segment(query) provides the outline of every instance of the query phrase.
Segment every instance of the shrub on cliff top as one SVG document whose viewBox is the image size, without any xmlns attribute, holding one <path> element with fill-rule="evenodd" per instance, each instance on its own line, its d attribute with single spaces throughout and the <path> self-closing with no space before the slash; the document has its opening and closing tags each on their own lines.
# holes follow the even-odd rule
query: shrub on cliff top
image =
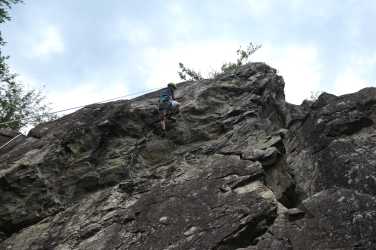
<svg viewBox="0 0 376 250">
<path fill-rule="evenodd" d="M 236 51 L 237 55 L 237 57 L 236 62 L 231 62 L 225 63 L 221 66 L 220 71 L 214 71 L 209 73 L 209 78 L 215 78 L 219 75 L 223 73 L 229 73 L 234 72 L 240 68 L 242 66 L 249 62 L 249 57 L 253 54 L 259 49 L 261 48 L 261 45 L 254 45 L 251 41 L 245 50 L 241 47 Z M 203 78 L 200 72 L 194 70 L 186 66 L 182 63 L 180 61 L 179 65 L 179 69 L 178 74 L 181 80 L 202 80 Z"/>
</svg>

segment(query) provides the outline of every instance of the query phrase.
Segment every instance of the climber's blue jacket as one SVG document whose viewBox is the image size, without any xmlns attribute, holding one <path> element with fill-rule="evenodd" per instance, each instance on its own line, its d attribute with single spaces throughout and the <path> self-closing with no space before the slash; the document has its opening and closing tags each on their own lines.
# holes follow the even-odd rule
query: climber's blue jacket
<svg viewBox="0 0 376 250">
<path fill-rule="evenodd" d="M 164 89 L 160 92 L 160 101 L 161 103 L 166 102 L 167 102 L 174 99 L 174 92 L 172 88 L 170 87 L 168 87 Z"/>
</svg>

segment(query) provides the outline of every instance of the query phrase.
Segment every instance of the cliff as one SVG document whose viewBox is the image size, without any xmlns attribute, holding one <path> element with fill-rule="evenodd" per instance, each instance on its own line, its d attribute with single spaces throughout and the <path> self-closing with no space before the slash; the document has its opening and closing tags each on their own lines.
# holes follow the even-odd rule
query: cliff
<svg viewBox="0 0 376 250">
<path fill-rule="evenodd" d="M 164 138 L 160 134 L 157 106 L 159 93 L 155 92 L 130 100 L 88 106 L 72 114 L 34 128 L 27 137 L 21 137 L 0 152 L 0 249 L 15 250 L 53 249 L 57 250 L 90 249 L 214 249 L 219 250 L 248 249 L 376 249 L 376 88 L 367 88 L 353 94 L 338 96 L 324 93 L 314 102 L 305 102 L 301 105 L 293 105 L 284 101 L 284 80 L 274 69 L 260 62 L 244 65 L 238 72 L 220 75 L 217 79 L 180 83 L 176 94 L 181 102 L 181 112 L 168 122 L 168 133 Z"/>
</svg>

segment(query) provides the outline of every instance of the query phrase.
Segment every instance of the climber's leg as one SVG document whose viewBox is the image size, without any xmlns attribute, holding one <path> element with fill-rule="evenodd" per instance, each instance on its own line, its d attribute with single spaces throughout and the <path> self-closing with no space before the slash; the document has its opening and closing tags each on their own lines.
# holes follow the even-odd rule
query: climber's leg
<svg viewBox="0 0 376 250">
<path fill-rule="evenodd" d="M 160 113 L 161 115 L 160 114 L 160 119 L 161 129 L 164 131 L 166 131 L 166 111 L 164 111 Z"/>
<path fill-rule="evenodd" d="M 170 106 L 170 103 L 168 102 L 161 102 L 160 104 L 159 102 L 159 107 L 160 123 L 162 131 L 166 131 L 166 127 L 167 113 Z"/>
</svg>

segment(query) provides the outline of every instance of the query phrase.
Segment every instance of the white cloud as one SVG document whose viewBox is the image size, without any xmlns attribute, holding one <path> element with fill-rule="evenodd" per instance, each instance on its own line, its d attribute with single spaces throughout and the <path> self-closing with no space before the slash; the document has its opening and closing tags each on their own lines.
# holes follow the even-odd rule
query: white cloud
<svg viewBox="0 0 376 250">
<path fill-rule="evenodd" d="M 62 37 L 57 27 L 50 25 L 41 33 L 39 38 L 34 43 L 33 48 L 32 46 L 31 56 L 34 57 L 48 57 L 53 55 L 60 54 L 64 52 L 64 45 Z"/>
<path fill-rule="evenodd" d="M 48 100 L 52 105 L 53 111 L 66 109 L 74 107 L 83 106 L 104 101 L 106 100 L 115 98 L 129 94 L 125 84 L 122 82 L 118 81 L 111 84 L 107 84 L 105 88 L 103 85 L 96 82 L 85 82 L 78 84 L 76 88 L 66 90 L 58 91 L 51 91 L 47 94 Z M 72 112 L 76 110 L 72 110 L 64 114 Z M 126 99 L 125 97 L 120 99 Z"/>
<path fill-rule="evenodd" d="M 192 6 L 182 1 L 165 1 L 167 12 L 166 13 L 171 20 L 168 24 L 170 31 L 166 33 L 167 36 L 176 41 L 181 41 L 182 38 L 190 39 L 195 32 L 203 25 L 201 22 L 197 22 L 197 16 L 191 13 Z"/>
<path fill-rule="evenodd" d="M 200 72 L 204 74 L 220 68 L 223 63 L 234 60 L 236 56 L 235 52 L 240 43 L 236 41 L 204 41 L 200 42 L 181 44 L 168 49 L 146 48 L 143 53 L 145 63 L 144 67 L 140 68 L 142 74 L 149 75 L 145 84 L 149 87 L 163 87 L 167 82 L 174 81 L 180 81 L 177 73 L 178 69 L 178 63 L 181 62 L 188 67 Z"/>
<path fill-rule="evenodd" d="M 340 73 L 336 79 L 332 90 L 334 94 L 339 95 L 350 93 L 358 91 L 363 88 L 371 86 L 375 84 L 371 82 L 371 77 L 370 72 L 375 68 L 376 64 L 376 53 L 373 55 L 366 56 L 354 58 L 349 58 L 349 61 L 352 62 L 344 71 Z"/>
<path fill-rule="evenodd" d="M 267 15 L 271 10 L 272 5 L 273 5 L 272 1 L 268 0 L 248 0 L 247 2 L 249 9 L 249 10 L 254 17 L 261 17 Z"/>
<path fill-rule="evenodd" d="M 177 74 L 179 62 L 183 62 L 187 66 L 206 75 L 209 72 L 220 69 L 221 65 L 226 62 L 235 61 L 236 57 L 236 52 L 240 44 L 246 44 L 238 41 L 206 41 L 186 44 L 168 49 L 149 48 L 144 50 L 145 66 L 139 69 L 141 73 L 148 76 L 146 83 L 148 87 L 163 87 L 167 82 L 174 81 L 180 81 Z M 312 92 L 320 90 L 321 69 L 321 65 L 319 61 L 316 48 L 309 46 L 293 46 L 285 48 L 274 48 L 269 45 L 265 45 L 251 57 L 251 61 L 261 61 L 265 62 L 269 65 L 278 69 L 280 75 L 282 75 L 286 83 L 285 90 L 287 101 L 296 104 L 300 104 L 304 99 L 309 98 Z"/>
<path fill-rule="evenodd" d="M 144 24 L 140 22 L 135 22 L 122 17 L 122 18 L 118 19 L 114 26 L 114 28 L 111 32 L 110 35 L 113 39 L 118 40 L 122 40 L 127 41 L 130 45 L 135 46 L 141 46 L 144 44 L 149 43 L 152 38 L 152 33 L 150 29 Z"/>
<path fill-rule="evenodd" d="M 35 79 L 30 76 L 29 76 L 25 74 L 21 74 L 23 75 L 18 75 L 16 79 L 17 79 L 17 81 L 23 84 L 25 88 L 25 91 L 28 91 L 34 89 L 42 89 L 44 87 L 43 84 L 42 84 Z"/>
<path fill-rule="evenodd" d="M 167 10 L 175 17 L 178 17 L 184 15 L 184 7 L 179 2 L 175 1 L 169 1 L 171 2 L 166 2 L 167 6 Z"/>
<path fill-rule="evenodd" d="M 320 90 L 321 70 L 321 64 L 318 58 L 317 49 L 311 46 L 304 46 L 298 45 L 281 48 L 276 48 L 266 43 L 259 51 L 258 50 L 252 60 L 263 61 L 271 66 L 276 68 L 285 81 L 285 93 L 287 101 L 296 104 L 300 104 L 305 99 L 309 98 L 312 92 Z"/>
<path fill-rule="evenodd" d="M 363 88 L 368 86 L 367 81 L 364 79 L 360 77 L 359 73 L 357 73 L 355 69 L 348 68 L 339 76 L 337 78 L 334 85 L 333 92 L 334 94 L 339 95 L 355 92 Z"/>
</svg>

